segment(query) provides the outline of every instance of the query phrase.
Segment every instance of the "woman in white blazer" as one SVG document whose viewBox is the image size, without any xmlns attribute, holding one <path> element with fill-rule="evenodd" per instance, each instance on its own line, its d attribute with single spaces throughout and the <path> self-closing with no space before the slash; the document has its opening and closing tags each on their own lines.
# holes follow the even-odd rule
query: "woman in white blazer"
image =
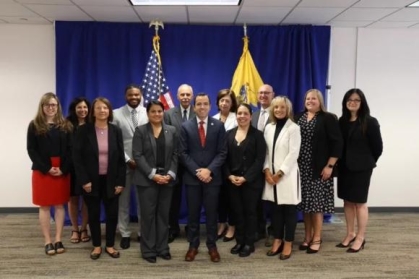
<svg viewBox="0 0 419 279">
<path fill-rule="evenodd" d="M 297 161 L 299 154 L 301 140 L 300 129 L 298 125 L 293 122 L 292 105 L 289 99 L 283 96 L 280 96 L 273 99 L 270 106 L 270 118 L 271 122 L 265 126 L 264 135 L 267 146 L 267 152 L 264 166 L 265 180 L 266 180 L 262 198 L 273 203 L 272 222 L 273 231 L 275 240 L 270 251 L 267 252 L 267 256 L 274 256 L 281 253 L 279 259 L 284 260 L 289 259 L 291 255 L 297 221 L 297 205 L 301 200 L 299 171 Z"/>
</svg>

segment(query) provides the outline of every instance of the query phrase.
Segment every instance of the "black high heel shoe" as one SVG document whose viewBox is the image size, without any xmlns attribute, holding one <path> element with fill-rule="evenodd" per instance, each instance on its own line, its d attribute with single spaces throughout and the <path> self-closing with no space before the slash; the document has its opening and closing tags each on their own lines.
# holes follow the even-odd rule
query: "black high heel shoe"
<svg viewBox="0 0 419 279">
<path fill-rule="evenodd" d="M 347 245 L 344 245 L 342 242 L 336 245 L 335 247 L 340 248 L 348 248 L 351 243 L 355 241 L 356 237 L 356 236 L 352 239 L 351 239 Z"/>
<path fill-rule="evenodd" d="M 221 233 L 222 234 L 217 234 L 217 240 L 223 238 L 227 232 L 228 228 L 226 225 L 224 229 Z"/>
<path fill-rule="evenodd" d="M 283 250 L 284 245 L 284 241 L 282 241 L 280 245 L 276 251 L 269 250 L 266 254 L 267 256 L 272 257 L 270 256 L 275 256 L 282 252 Z"/>
<path fill-rule="evenodd" d="M 319 252 L 320 248 L 321 248 L 322 240 L 320 239 L 321 240 L 313 241 L 312 241 L 306 251 L 307 254 L 314 254 L 318 252 Z M 310 247 L 313 245 L 319 245 L 319 249 L 315 250 Z"/>
<path fill-rule="evenodd" d="M 357 253 L 361 250 L 365 248 L 364 247 L 366 242 L 367 241 L 363 240 L 362 244 L 359 249 L 355 249 L 351 248 L 347 249 L 347 251 L 345 252 L 350 253 Z"/>
</svg>

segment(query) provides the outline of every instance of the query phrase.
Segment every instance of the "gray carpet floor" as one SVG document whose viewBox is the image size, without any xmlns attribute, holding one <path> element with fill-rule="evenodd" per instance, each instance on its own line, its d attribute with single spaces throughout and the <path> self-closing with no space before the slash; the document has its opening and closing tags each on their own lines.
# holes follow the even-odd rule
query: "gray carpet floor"
<svg viewBox="0 0 419 279">
<path fill-rule="evenodd" d="M 140 258 L 139 245 L 133 237 L 130 250 L 121 250 L 121 259 L 112 259 L 104 252 L 99 260 L 94 261 L 89 258 L 91 243 L 71 244 L 69 240 L 71 228 L 66 226 L 63 242 L 67 249 L 64 254 L 52 256 L 45 255 L 37 214 L 0 214 L 0 249 L 0 278 L 153 278 L 196 278 L 200 279 L 215 278 L 378 278 L 419 278 L 419 230 L 418 213 L 371 213 L 365 249 L 356 254 L 347 254 L 344 249 L 335 248 L 345 235 L 345 228 L 342 214 L 336 214 L 330 223 L 324 225 L 323 243 L 319 253 L 310 255 L 298 250 L 298 244 L 303 238 L 303 224 L 298 224 L 292 257 L 288 260 L 282 262 L 276 257 L 268 257 L 264 255 L 269 248 L 264 247 L 264 241 L 258 241 L 254 254 L 247 258 L 240 258 L 229 253 L 234 241 L 226 243 L 220 241 L 218 245 L 221 256 L 221 263 L 211 263 L 205 246 L 201 245 L 199 252 L 194 262 L 184 262 L 184 255 L 188 247 L 186 240 L 183 236 L 177 239 L 170 245 L 173 259 L 169 261 L 160 260 L 155 264 L 149 264 Z M 119 236 L 115 247 L 119 250 Z M 136 224 L 131 224 L 134 230 Z M 201 242 L 205 243 L 204 236 Z"/>
</svg>

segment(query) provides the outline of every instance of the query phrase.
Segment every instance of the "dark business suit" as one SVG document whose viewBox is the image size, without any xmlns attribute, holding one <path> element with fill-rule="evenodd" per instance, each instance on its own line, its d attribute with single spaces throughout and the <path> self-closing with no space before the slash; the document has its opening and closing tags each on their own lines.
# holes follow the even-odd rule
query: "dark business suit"
<svg viewBox="0 0 419 279">
<path fill-rule="evenodd" d="M 171 233 L 178 234 L 180 233 L 179 222 L 179 216 L 181 208 L 182 200 L 182 196 L 183 176 L 184 168 L 179 159 L 178 163 L 177 174 L 177 179 L 175 184 L 174 184 L 172 196 L 171 205 L 169 216 L 169 224 Z M 183 110 L 184 110 L 181 106 L 177 106 L 172 108 L 164 113 L 164 122 L 175 127 L 177 132 L 177 136 L 180 137 L 182 122 L 183 124 Z M 188 120 L 195 117 L 195 113 L 191 104 L 189 114 Z"/>
<path fill-rule="evenodd" d="M 227 178 L 231 175 L 243 176 L 247 181 L 239 187 L 233 184 L 229 181 L 230 194 L 232 209 L 234 215 L 236 219 L 236 228 L 235 235 L 237 243 L 241 245 L 245 245 L 254 246 L 256 231 L 257 233 L 257 205 L 260 199 L 260 193 L 264 183 L 264 177 L 262 171 L 266 153 L 266 146 L 264 137 L 262 132 L 251 126 L 250 126 L 245 140 L 240 143 L 240 149 L 237 145 L 235 138 L 238 127 L 227 132 L 227 144 L 228 150 L 226 162 L 224 166 L 224 171 Z"/>
<path fill-rule="evenodd" d="M 322 170 L 326 166 L 328 161 L 330 157 L 340 158 L 342 153 L 343 145 L 343 141 L 341 133 L 339 127 L 336 115 L 326 112 L 319 111 L 316 117 L 316 123 L 312 143 L 312 157 L 313 179 L 318 179 L 321 175 Z M 304 113 L 305 112 L 295 115 L 295 121 L 297 124 L 299 120 Z M 333 176 L 337 176 L 336 167 L 333 170 Z"/>
<path fill-rule="evenodd" d="M 373 116 L 366 119 L 366 128 L 363 132 L 359 119 L 354 122 L 347 121 L 341 118 L 339 121 L 340 128 L 344 137 L 344 151 L 341 159 L 338 165 L 339 170 L 338 185 L 338 197 L 347 201 L 358 203 L 366 203 L 368 198 L 368 193 L 372 171 L 376 166 L 376 162 L 381 155 L 383 150 L 383 146 L 379 123 Z"/>
<path fill-rule="evenodd" d="M 163 175 L 170 174 L 173 179 L 170 183 L 163 185 L 158 184 L 152 180 L 157 170 L 157 150 L 158 146 L 154 136 L 151 124 L 148 123 L 136 128 L 132 143 L 133 157 L 137 165 L 132 182 L 137 188 L 138 197 L 140 201 L 141 216 L 142 239 L 140 244 L 142 256 L 146 258 L 169 253 L 168 239 L 169 229 L 169 213 L 173 187 L 176 176 L 178 161 L 178 155 L 177 151 L 178 145 L 178 138 L 176 128 L 169 125 L 163 124 L 161 132 L 164 136 L 164 172 L 158 173 Z"/>
<path fill-rule="evenodd" d="M 266 233 L 266 228 L 267 218 L 271 218 L 271 213 L 272 211 L 271 206 L 272 208 L 271 203 L 267 203 L 265 202 L 261 199 L 262 195 L 262 191 L 265 183 L 262 180 L 261 189 L 259 195 L 260 198 L 258 202 L 257 217 L 258 221 L 258 231 L 259 237 L 264 236 Z M 255 112 L 252 115 L 251 124 L 254 128 L 258 129 L 258 125 L 260 114 L 260 110 Z M 265 126 L 271 122 L 269 116 L 269 112 L 266 116 L 267 120 Z M 272 230 L 270 225 L 268 228 L 268 235 L 272 235 Z"/>
<path fill-rule="evenodd" d="M 106 247 L 113 247 L 118 216 L 118 201 L 119 195 L 115 195 L 115 186 L 125 186 L 126 168 L 122 135 L 121 130 L 116 126 L 112 124 L 108 123 L 108 166 L 106 175 L 99 175 L 99 149 L 95 126 L 93 123 L 88 123 L 79 127 L 75 137 L 73 152 L 73 159 L 76 175 L 76 184 L 80 187 L 90 182 L 92 184 L 90 194 L 83 190 L 82 191 L 88 209 L 89 221 L 89 226 L 91 231 L 93 246 L 97 247 L 101 245 L 100 211 L 101 201 L 104 203 L 106 214 Z"/>
<path fill-rule="evenodd" d="M 219 191 L 223 181 L 222 172 L 222 166 L 225 160 L 226 156 L 225 130 L 224 125 L 221 121 L 208 117 L 207 123 L 206 140 L 206 144 L 202 148 L 199 135 L 197 118 L 196 117 L 182 124 L 180 144 L 180 151 L 182 162 L 186 170 L 184 174 L 183 180 L 186 186 L 186 190 L 188 206 L 188 240 L 190 244 L 190 248 L 198 248 L 200 243 L 199 236 L 200 215 L 202 204 L 206 211 L 207 246 L 209 249 L 216 247 L 217 231 L 217 212 Z M 200 168 L 208 168 L 211 172 L 212 180 L 208 183 L 201 182 L 196 175 L 196 170 Z"/>
</svg>

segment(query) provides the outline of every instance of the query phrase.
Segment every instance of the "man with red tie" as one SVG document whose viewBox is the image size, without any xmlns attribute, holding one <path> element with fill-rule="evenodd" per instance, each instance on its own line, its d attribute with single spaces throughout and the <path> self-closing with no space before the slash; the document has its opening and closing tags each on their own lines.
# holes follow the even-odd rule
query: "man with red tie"
<svg viewBox="0 0 419 279">
<path fill-rule="evenodd" d="M 198 248 L 200 244 L 200 216 L 202 204 L 204 206 L 206 214 L 206 224 L 207 238 L 206 243 L 211 262 L 220 262 L 220 257 L 216 244 L 217 237 L 218 199 L 219 191 L 223 181 L 221 169 L 226 157 L 227 151 L 225 139 L 225 131 L 223 123 L 213 118 L 208 116 L 210 109 L 210 100 L 208 95 L 204 93 L 200 93 L 196 95 L 194 102 L 196 117 L 182 124 L 180 144 L 180 153 L 181 159 L 186 170 L 184 174 L 183 180 L 186 187 L 186 195 L 188 207 L 188 231 L 187 236 L 189 244 L 189 249 L 185 256 L 185 261 L 193 261 L 198 252 Z"/>
</svg>

